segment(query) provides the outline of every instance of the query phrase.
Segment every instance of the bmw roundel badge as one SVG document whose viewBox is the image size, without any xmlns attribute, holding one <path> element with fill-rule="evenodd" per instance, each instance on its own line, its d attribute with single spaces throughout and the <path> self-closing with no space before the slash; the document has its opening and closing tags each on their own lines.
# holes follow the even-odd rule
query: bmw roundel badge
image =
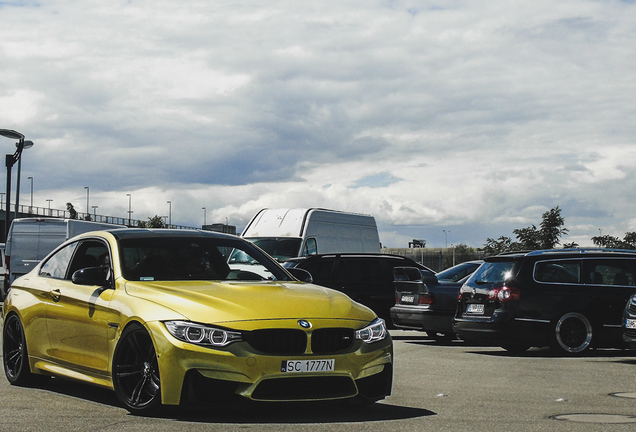
<svg viewBox="0 0 636 432">
<path fill-rule="evenodd" d="M 305 320 L 298 320 L 298 325 L 304 329 L 308 329 L 312 327 L 311 323 Z"/>
</svg>

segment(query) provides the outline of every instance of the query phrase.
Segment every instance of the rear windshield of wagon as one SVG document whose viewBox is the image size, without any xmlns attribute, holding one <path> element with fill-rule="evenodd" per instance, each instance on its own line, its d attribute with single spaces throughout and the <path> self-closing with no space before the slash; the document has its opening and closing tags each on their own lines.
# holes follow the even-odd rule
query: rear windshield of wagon
<svg viewBox="0 0 636 432">
<path fill-rule="evenodd" d="M 567 259 L 539 261 L 535 263 L 534 274 L 534 278 L 537 282 L 567 284 L 611 285 L 616 286 L 636 286 L 636 260 L 627 258 L 587 258 L 585 259 Z"/>
<path fill-rule="evenodd" d="M 520 266 L 520 261 L 514 260 L 497 260 L 493 261 L 489 261 L 480 266 L 471 278 L 476 284 L 497 283 L 503 283 L 507 280 L 515 276 Z"/>
</svg>

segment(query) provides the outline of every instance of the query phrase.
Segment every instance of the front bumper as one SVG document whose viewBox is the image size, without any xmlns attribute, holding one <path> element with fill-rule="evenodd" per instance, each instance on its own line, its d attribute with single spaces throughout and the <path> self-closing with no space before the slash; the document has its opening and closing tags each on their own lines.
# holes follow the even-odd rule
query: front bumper
<svg viewBox="0 0 636 432">
<path fill-rule="evenodd" d="M 189 397 L 206 400 L 211 395 L 214 400 L 226 400 L 234 396 L 261 401 L 301 401 L 339 399 L 359 396 L 372 400 L 379 400 L 391 394 L 393 350 L 390 335 L 382 340 L 368 345 L 357 339 L 347 351 L 330 354 L 274 355 L 259 353 L 246 342 L 235 342 L 222 349 L 212 349 L 182 342 L 171 336 L 161 322 L 147 323 L 153 337 L 158 359 L 161 383 L 162 404 L 175 405 Z M 300 373 L 280 372 L 283 360 L 314 360 L 334 359 L 334 370 L 329 372 L 314 372 Z"/>
</svg>

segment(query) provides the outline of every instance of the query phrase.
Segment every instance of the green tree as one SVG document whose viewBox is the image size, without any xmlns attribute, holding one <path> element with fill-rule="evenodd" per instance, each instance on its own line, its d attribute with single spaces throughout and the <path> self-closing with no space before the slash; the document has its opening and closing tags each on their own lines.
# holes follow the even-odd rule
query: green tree
<svg viewBox="0 0 636 432">
<path fill-rule="evenodd" d="M 538 229 L 535 225 L 524 228 L 512 230 L 518 240 L 516 242 L 508 237 L 502 236 L 496 240 L 488 238 L 483 250 L 488 254 L 495 254 L 512 251 L 547 249 L 554 249 L 560 242 L 560 238 L 568 233 L 568 229 L 563 226 L 565 222 L 561 214 L 561 210 L 558 206 L 542 214 L 542 221 Z M 573 248 L 574 243 L 566 245 Z"/>
<path fill-rule="evenodd" d="M 505 236 L 501 236 L 497 239 L 488 238 L 485 245 L 484 244 L 483 251 L 488 255 L 496 255 L 505 252 L 515 250 L 512 244 L 516 245 L 511 238 Z"/>
<path fill-rule="evenodd" d="M 636 250 L 636 232 L 627 232 L 622 240 L 614 236 L 606 235 L 602 236 L 598 236 L 592 237 L 592 240 L 595 245 L 602 248 L 623 249 L 632 250 Z"/>
<path fill-rule="evenodd" d="M 166 228 L 166 224 L 164 223 L 164 219 L 160 216 L 156 215 L 152 217 L 147 218 L 150 220 L 146 221 L 138 221 L 137 226 L 140 228 Z"/>
</svg>

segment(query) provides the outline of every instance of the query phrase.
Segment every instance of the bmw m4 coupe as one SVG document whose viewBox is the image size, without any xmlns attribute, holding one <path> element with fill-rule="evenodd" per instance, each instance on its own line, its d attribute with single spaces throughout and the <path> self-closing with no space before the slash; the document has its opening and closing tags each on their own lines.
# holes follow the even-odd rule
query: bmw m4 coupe
<svg viewBox="0 0 636 432">
<path fill-rule="evenodd" d="M 261 401 L 306 401 L 344 399 L 370 404 L 391 394 L 393 351 L 392 341 L 384 323 L 375 313 L 339 292 L 296 279 L 311 280 L 309 274 L 300 270 L 285 270 L 255 245 L 232 235 L 191 230 L 118 229 L 83 234 L 60 245 L 30 272 L 13 282 L 3 306 L 3 362 L 7 380 L 14 385 L 40 385 L 50 377 L 62 377 L 112 389 L 123 406 L 135 414 L 150 414 L 163 405 L 178 405 L 192 399 L 207 402 L 227 401 L 232 397 Z M 267 279 L 243 268 L 234 270 L 227 258 L 237 250 L 268 271 Z"/>
</svg>

